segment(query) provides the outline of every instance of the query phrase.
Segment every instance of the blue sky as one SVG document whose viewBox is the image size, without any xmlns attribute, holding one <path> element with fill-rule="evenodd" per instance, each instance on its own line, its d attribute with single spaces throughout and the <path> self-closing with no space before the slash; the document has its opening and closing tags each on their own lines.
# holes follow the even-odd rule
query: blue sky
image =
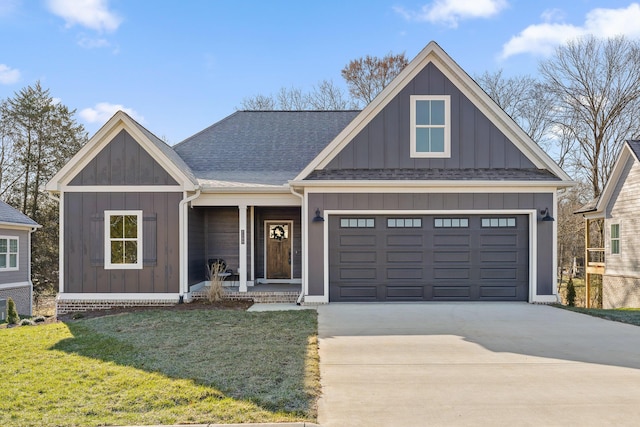
<svg viewBox="0 0 640 427">
<path fill-rule="evenodd" d="M 433 39 L 471 76 L 502 69 L 506 75 L 537 74 L 537 63 L 552 54 L 555 47 L 573 37 L 588 34 L 604 37 L 622 34 L 634 39 L 640 38 L 640 2 L 613 0 L 300 0 L 285 1 L 191 0 L 0 0 L 0 99 L 4 99 L 39 80 L 51 95 L 78 112 L 76 118 L 92 135 L 118 108 L 126 111 L 156 135 L 174 144 L 227 116 L 240 107 L 243 99 L 254 95 L 275 93 L 282 87 L 295 87 L 307 91 L 325 78 L 345 87 L 339 71 L 351 60 L 363 56 L 405 52 L 410 60 Z"/>
</svg>

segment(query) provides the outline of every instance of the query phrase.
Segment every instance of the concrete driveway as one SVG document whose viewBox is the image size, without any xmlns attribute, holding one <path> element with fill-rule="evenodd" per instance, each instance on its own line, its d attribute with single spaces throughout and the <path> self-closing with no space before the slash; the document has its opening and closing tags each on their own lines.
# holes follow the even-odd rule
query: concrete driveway
<svg viewBox="0 0 640 427">
<path fill-rule="evenodd" d="M 521 303 L 386 303 L 382 304 L 332 304 L 318 307 L 320 366 L 323 395 L 319 403 L 319 422 L 323 427 L 366 426 L 498 426 L 637 425 L 640 414 L 640 327 L 607 321 L 546 306 Z"/>
</svg>

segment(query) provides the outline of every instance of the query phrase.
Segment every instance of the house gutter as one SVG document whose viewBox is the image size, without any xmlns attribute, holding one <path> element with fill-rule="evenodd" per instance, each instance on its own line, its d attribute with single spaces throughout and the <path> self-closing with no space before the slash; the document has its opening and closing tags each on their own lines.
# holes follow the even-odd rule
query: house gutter
<svg viewBox="0 0 640 427">
<path fill-rule="evenodd" d="M 180 271 L 180 286 L 179 303 L 184 302 L 184 298 L 188 291 L 188 272 L 187 268 L 188 262 L 188 227 L 186 206 L 190 202 L 200 196 L 201 192 L 200 188 L 196 186 L 196 193 L 191 196 L 183 198 L 179 203 L 179 242 L 180 264 L 179 263 Z M 186 196 L 187 192 L 185 190 L 184 195 Z"/>
<path fill-rule="evenodd" d="M 301 200 L 301 218 L 304 230 L 301 234 L 302 239 L 301 244 L 302 249 L 304 252 L 304 257 L 307 256 L 305 248 L 306 236 L 306 221 L 307 215 L 306 213 L 307 209 L 305 205 L 304 199 L 304 195 L 299 193 L 295 190 L 293 186 L 289 186 L 290 191 L 292 195 L 299 197 Z M 296 301 L 296 305 L 301 305 L 302 301 L 304 297 L 304 291 L 306 284 L 304 281 L 305 273 L 305 264 L 303 258 L 302 265 L 302 282 L 300 294 Z"/>
</svg>

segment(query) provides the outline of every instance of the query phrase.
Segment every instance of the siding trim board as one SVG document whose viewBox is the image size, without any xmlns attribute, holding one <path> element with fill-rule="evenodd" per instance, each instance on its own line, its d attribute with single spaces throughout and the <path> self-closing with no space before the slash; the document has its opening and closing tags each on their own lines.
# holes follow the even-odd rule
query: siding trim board
<svg viewBox="0 0 640 427">
<path fill-rule="evenodd" d="M 537 238 L 537 220 L 538 212 L 534 209 L 524 209 L 518 210 L 508 209 L 502 210 L 324 210 L 325 222 L 323 223 L 324 283 L 324 291 L 322 296 L 305 296 L 305 301 L 315 303 L 328 303 L 329 301 L 329 227 L 329 216 L 336 215 L 443 215 L 441 216 L 451 215 L 455 216 L 462 215 L 528 215 L 529 219 L 528 227 L 529 231 L 529 290 L 528 302 L 533 303 L 538 302 L 542 303 L 557 302 L 557 295 L 537 295 L 537 255 Z"/>
</svg>

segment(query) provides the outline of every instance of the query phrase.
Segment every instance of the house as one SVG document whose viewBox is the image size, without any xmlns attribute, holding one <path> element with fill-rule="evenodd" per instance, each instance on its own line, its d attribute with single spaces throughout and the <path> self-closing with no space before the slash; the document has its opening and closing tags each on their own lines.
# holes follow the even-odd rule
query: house
<svg viewBox="0 0 640 427">
<path fill-rule="evenodd" d="M 12 297 L 19 315 L 32 315 L 32 307 L 33 285 L 31 279 L 31 233 L 41 226 L 24 214 L 0 200 L 0 300 L 6 300 Z"/>
<path fill-rule="evenodd" d="M 47 185 L 47 190 L 60 198 L 60 292 L 57 310 L 75 310 L 114 304 L 162 304 L 191 299 L 204 282 L 206 264 L 222 258 L 236 275 L 237 294 L 260 295 L 260 290 L 294 286 L 304 303 L 326 303 L 336 301 L 556 301 L 556 222 L 548 221 L 556 210 L 556 190 L 573 184 L 568 176 L 540 149 L 436 43 L 431 42 L 363 111 L 239 111 L 171 148 L 122 112 L 116 113 Z"/>
<path fill-rule="evenodd" d="M 614 165 L 610 176 L 599 198 L 582 207 L 577 213 L 583 214 L 587 226 L 586 257 L 586 275 L 597 274 L 602 276 L 602 305 L 604 309 L 627 307 L 640 307 L 640 245 L 638 245 L 638 236 L 640 232 L 640 222 L 637 212 L 640 207 L 640 141 L 629 140 L 625 142 Z M 594 247 L 590 239 L 590 225 L 595 220 L 604 221 L 604 245 L 598 244 Z"/>
</svg>

